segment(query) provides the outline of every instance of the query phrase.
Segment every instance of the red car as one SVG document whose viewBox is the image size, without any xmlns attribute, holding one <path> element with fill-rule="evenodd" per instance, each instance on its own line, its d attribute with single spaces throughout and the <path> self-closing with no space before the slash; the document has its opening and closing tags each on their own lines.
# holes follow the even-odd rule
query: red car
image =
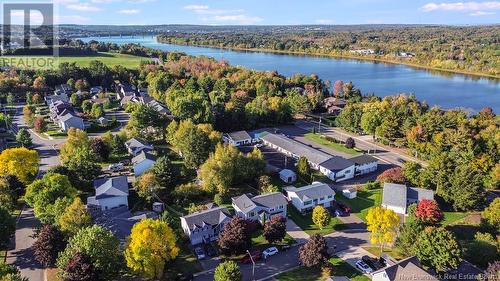
<svg viewBox="0 0 500 281">
<path fill-rule="evenodd" d="M 337 202 L 337 204 L 338 208 L 344 212 L 344 213 L 349 214 L 351 212 L 351 208 L 344 204 L 339 202 Z"/>
<path fill-rule="evenodd" d="M 255 262 L 261 259 L 262 257 L 262 253 L 259 251 L 254 251 L 252 252 L 251 253 L 252 257 L 254 262 Z M 241 263 L 247 264 L 252 263 L 252 260 L 248 254 L 248 253 L 241 259 Z"/>
</svg>

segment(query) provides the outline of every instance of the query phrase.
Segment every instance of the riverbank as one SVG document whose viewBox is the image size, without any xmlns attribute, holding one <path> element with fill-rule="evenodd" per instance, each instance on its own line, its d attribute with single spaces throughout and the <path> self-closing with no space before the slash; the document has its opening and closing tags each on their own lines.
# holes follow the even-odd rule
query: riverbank
<svg viewBox="0 0 500 281">
<path fill-rule="evenodd" d="M 157 41 L 158 43 L 165 44 L 199 47 L 220 49 L 232 51 L 260 52 L 269 53 L 289 55 L 311 56 L 326 57 L 341 59 L 347 59 L 363 61 L 378 62 L 397 65 L 403 65 L 415 68 L 445 73 L 465 75 L 468 76 L 482 78 L 486 78 L 500 81 L 500 76 L 483 73 L 474 72 L 459 70 L 445 69 L 412 63 L 379 58 L 356 56 L 343 55 L 319 53 L 315 53 L 296 51 L 284 51 L 262 48 L 242 48 L 218 46 L 199 44 L 186 44 Z"/>
</svg>

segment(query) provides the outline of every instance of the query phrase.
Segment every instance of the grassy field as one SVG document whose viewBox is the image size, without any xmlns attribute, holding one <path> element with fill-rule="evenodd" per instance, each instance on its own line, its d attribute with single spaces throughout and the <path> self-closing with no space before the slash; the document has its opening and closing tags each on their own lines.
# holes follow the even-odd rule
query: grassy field
<svg viewBox="0 0 500 281">
<path fill-rule="evenodd" d="M 344 203 L 351 207 L 351 212 L 357 215 L 361 219 L 366 222 L 366 217 L 368 210 L 372 207 L 377 206 L 381 204 L 382 196 L 382 189 L 376 189 L 374 190 L 358 190 L 356 198 L 352 199 L 348 199 L 341 195 L 342 194 L 337 194 L 335 198 L 339 201 Z"/>
<path fill-rule="evenodd" d="M 443 221 L 441 222 L 443 226 L 445 226 L 454 223 L 463 219 L 469 214 L 465 212 L 444 212 L 444 214 Z"/>
<path fill-rule="evenodd" d="M 71 62 L 75 62 L 78 66 L 83 67 L 88 67 L 91 61 L 96 60 L 101 61 L 109 67 L 120 65 L 127 68 L 136 68 L 140 65 L 141 61 L 148 61 L 148 58 L 141 57 L 123 54 L 113 53 L 103 53 L 105 52 L 92 56 L 83 56 L 61 57 L 54 61 L 55 62 L 55 66 L 59 63 Z M 37 57 L 9 56 L 5 56 L 2 58 L 15 59 L 11 61 L 17 61 L 35 58 L 38 59 L 46 59 L 53 58 L 48 56 L 44 57 Z M 38 67 L 31 67 L 34 68 L 45 68 L 38 64 Z M 16 66 L 22 67 L 18 62 Z"/>
<path fill-rule="evenodd" d="M 275 277 L 275 280 L 280 281 L 293 281 L 297 280 L 306 281 L 321 281 L 325 280 L 330 276 L 322 276 L 322 272 L 316 268 L 311 268 L 301 267 L 294 270 L 284 273 L 280 274 Z M 333 267 L 333 275 L 338 276 L 345 276 L 351 280 L 356 281 L 369 281 L 370 279 L 358 271 L 350 265 L 338 257 L 334 256 L 329 261 Z"/>
<path fill-rule="evenodd" d="M 293 207 L 288 207 L 288 216 L 303 230 L 308 234 L 311 235 L 318 233 L 324 235 L 331 233 L 335 231 L 343 229 L 344 225 L 338 218 L 334 217 L 331 218 L 329 225 L 322 229 L 320 229 L 313 223 L 312 218 L 312 213 L 310 213 L 303 215 L 296 209 Z"/>
<path fill-rule="evenodd" d="M 328 147 L 329 148 L 336 151 L 347 154 L 352 155 L 358 155 L 361 153 L 360 152 L 354 149 L 347 148 L 344 144 L 332 142 L 326 139 L 319 134 L 312 133 L 308 133 L 304 135 L 305 138 L 309 140 Z"/>
</svg>

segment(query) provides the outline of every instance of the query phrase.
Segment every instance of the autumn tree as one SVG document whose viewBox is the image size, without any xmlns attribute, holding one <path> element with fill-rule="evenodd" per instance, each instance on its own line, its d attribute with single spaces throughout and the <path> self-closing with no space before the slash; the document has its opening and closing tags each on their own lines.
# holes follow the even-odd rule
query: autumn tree
<svg viewBox="0 0 500 281">
<path fill-rule="evenodd" d="M 339 97 L 343 94 L 343 88 L 344 84 L 343 81 L 339 80 L 336 80 L 333 87 L 333 95 L 338 98 Z"/>
<path fill-rule="evenodd" d="M 297 163 L 297 170 L 299 177 L 301 177 L 303 179 L 308 181 L 311 177 L 312 174 L 310 165 L 306 157 L 300 156 Z"/>
<path fill-rule="evenodd" d="M 66 245 L 66 241 L 64 235 L 55 226 L 51 225 L 44 225 L 41 229 L 36 240 L 33 245 L 34 255 L 36 259 L 42 266 L 47 267 L 52 267 L 55 263 L 59 253 L 64 249 Z"/>
<path fill-rule="evenodd" d="M 93 153 L 99 157 L 101 161 L 106 161 L 109 159 L 110 153 L 111 152 L 109 146 L 104 142 L 102 138 L 92 138 L 90 141 L 90 147 Z"/>
<path fill-rule="evenodd" d="M 370 239 L 371 243 L 375 245 L 379 245 L 381 249 L 380 253 L 382 253 L 385 245 L 394 243 L 397 235 L 400 224 L 400 218 L 394 211 L 380 207 L 374 207 L 369 209 L 366 217 L 367 223 L 367 230 L 370 231 Z"/>
<path fill-rule="evenodd" d="M 148 171 L 142 175 L 135 181 L 133 185 L 139 196 L 144 199 L 150 202 L 153 199 L 160 187 L 155 175 L 153 172 Z"/>
<path fill-rule="evenodd" d="M 326 263 L 329 257 L 328 250 L 328 246 L 326 241 L 324 237 L 319 234 L 313 234 L 308 241 L 304 245 L 300 247 L 299 252 L 299 259 L 302 265 L 309 267 L 318 267 Z"/>
<path fill-rule="evenodd" d="M 94 103 L 96 104 L 93 104 L 91 109 L 90 114 L 92 117 L 96 119 L 100 117 L 104 116 L 104 109 L 102 104 L 100 104 Z"/>
<path fill-rule="evenodd" d="M 92 219 L 90 214 L 86 207 L 83 203 L 80 198 L 76 197 L 73 202 L 66 208 L 64 212 L 59 218 L 57 223 L 61 230 L 62 231 L 69 234 L 71 236 L 75 235 L 79 230 L 88 226 L 92 225 Z"/>
<path fill-rule="evenodd" d="M 264 238 L 270 243 L 280 242 L 281 241 L 285 238 L 286 234 L 286 218 L 285 218 L 281 216 L 274 216 L 269 220 L 265 223 L 263 233 Z"/>
<path fill-rule="evenodd" d="M 331 217 L 329 211 L 321 205 L 317 205 L 313 210 L 312 215 L 312 219 L 313 223 L 321 229 L 322 229 L 328 225 L 330 221 Z"/>
<path fill-rule="evenodd" d="M 63 281 L 92 281 L 103 280 L 99 279 L 99 275 L 94 266 L 91 257 L 81 252 L 75 252 L 70 258 L 64 268 L 62 269 L 63 273 Z"/>
<path fill-rule="evenodd" d="M 5 149 L 0 155 L 0 176 L 12 175 L 16 176 L 19 180 L 25 184 L 30 183 L 34 178 L 38 172 L 39 158 L 37 151 L 22 147 L 20 148 L 15 148 Z"/>
<path fill-rule="evenodd" d="M 141 274 L 147 278 L 152 278 L 161 279 L 164 273 L 165 264 L 170 261 L 176 258 L 179 253 L 179 249 L 176 245 L 176 238 L 172 229 L 164 221 L 150 219 L 146 219 L 134 224 L 124 253 L 127 265 L 132 270 Z"/>
<path fill-rule="evenodd" d="M 222 252 L 229 254 L 237 254 L 242 253 L 249 249 L 251 244 L 251 237 L 247 230 L 247 223 L 242 217 L 234 216 L 230 221 L 226 223 L 223 230 L 219 236 L 218 244 Z"/>
<path fill-rule="evenodd" d="M 43 133 L 47 131 L 48 127 L 47 122 L 46 122 L 44 117 L 43 116 L 40 116 L 36 117 L 33 123 L 34 130 L 38 133 Z"/>
<path fill-rule="evenodd" d="M 238 265 L 233 261 L 224 261 L 226 262 L 221 262 L 216 268 L 214 272 L 214 281 L 241 281 L 242 279 L 242 274 L 240 269 Z"/>
<path fill-rule="evenodd" d="M 432 268 L 439 272 L 443 272 L 451 268 L 456 269 L 460 263 L 461 257 L 461 249 L 455 238 L 451 232 L 443 228 L 431 228 L 429 227 L 420 233 L 420 234 L 414 245 L 414 253 L 422 264 Z"/>
<path fill-rule="evenodd" d="M 432 200 L 424 199 L 420 201 L 419 201 L 416 208 L 415 213 L 415 217 L 423 222 L 427 224 L 435 224 L 439 223 L 442 219 L 443 217 L 443 213 L 440 209 L 436 201 Z"/>
<path fill-rule="evenodd" d="M 258 186 L 261 194 L 271 193 L 275 192 L 279 192 L 279 188 L 276 185 L 272 184 L 271 179 L 268 175 L 263 175 L 258 178 Z"/>
<path fill-rule="evenodd" d="M 30 133 L 25 128 L 21 128 L 18 132 L 16 136 L 16 140 L 21 146 L 26 148 L 31 147 L 33 143 L 32 140 Z"/>
<path fill-rule="evenodd" d="M 495 198 L 488 207 L 484 209 L 484 210 L 481 214 L 481 220 L 484 225 L 500 234 L 500 198 Z"/>
<path fill-rule="evenodd" d="M 402 168 L 398 167 L 394 168 L 387 169 L 378 176 L 377 177 L 377 181 L 381 182 L 382 183 L 386 183 L 405 184 L 406 180 L 404 176 Z"/>
<path fill-rule="evenodd" d="M 14 232 L 16 227 L 16 222 L 14 218 L 13 218 L 8 210 L 3 207 L 5 206 L 0 206 L 0 248 L 4 249 L 9 243 L 11 235 L 15 233 Z"/>
<path fill-rule="evenodd" d="M 490 262 L 484 274 L 484 276 L 483 280 L 490 281 L 496 281 L 500 280 L 500 261 L 498 260 L 496 261 Z"/>
<path fill-rule="evenodd" d="M 67 246 L 64 251 L 61 252 L 57 260 L 57 267 L 62 270 L 66 268 L 71 258 L 74 254 L 79 252 L 89 256 L 95 269 L 98 274 L 98 280 L 112 280 L 118 276 L 123 259 L 119 246 L 119 242 L 111 232 L 100 226 L 94 225 L 93 226 L 81 229 L 76 235 L 69 239 Z"/>
<path fill-rule="evenodd" d="M 29 127 L 32 127 L 33 125 L 34 120 L 35 116 L 35 111 L 34 107 L 30 105 L 27 105 L 23 107 L 23 118 L 26 123 Z"/>
</svg>

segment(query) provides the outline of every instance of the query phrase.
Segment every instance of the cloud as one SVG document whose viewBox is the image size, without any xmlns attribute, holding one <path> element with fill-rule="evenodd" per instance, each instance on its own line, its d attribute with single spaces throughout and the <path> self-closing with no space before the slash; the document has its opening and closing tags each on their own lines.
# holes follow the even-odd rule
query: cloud
<svg viewBox="0 0 500 281">
<path fill-rule="evenodd" d="M 500 9 L 500 1 L 490 1 L 486 2 L 463 2 L 441 3 L 428 3 L 421 7 L 424 12 L 441 11 L 462 11 L 466 12 L 477 11 L 487 11 L 496 10 Z"/>
<path fill-rule="evenodd" d="M 483 16 L 494 15 L 497 13 L 493 12 L 487 12 L 481 11 L 477 11 L 469 14 L 471 16 Z"/>
<path fill-rule="evenodd" d="M 241 14 L 242 15 L 217 15 L 209 19 L 209 21 L 212 20 L 219 23 L 227 23 L 246 24 L 250 25 L 251 24 L 255 24 L 263 21 L 263 19 L 259 17 L 249 16 Z"/>
<path fill-rule="evenodd" d="M 185 8 L 183 9 L 191 11 L 197 14 L 204 15 L 216 15 L 229 14 L 242 13 L 245 11 L 241 9 L 234 10 L 216 9 L 211 8 L 207 5 L 188 5 L 183 7 Z"/>
<path fill-rule="evenodd" d="M 326 25 L 333 24 L 334 22 L 333 20 L 329 19 L 318 19 L 315 21 L 317 24 Z"/>
<path fill-rule="evenodd" d="M 56 16 L 55 19 L 55 23 L 58 24 L 84 24 L 89 23 L 91 19 L 90 18 L 78 15 L 69 15 L 65 16 Z"/>
<path fill-rule="evenodd" d="M 135 14 L 137 14 L 141 11 L 137 9 L 121 9 L 123 10 L 118 10 L 117 13 L 122 14 L 130 15 Z"/>
<path fill-rule="evenodd" d="M 83 12 L 94 12 L 101 11 L 102 9 L 98 7 L 93 6 L 87 3 L 76 3 L 74 4 L 70 4 L 65 7 L 68 9 Z"/>
<path fill-rule="evenodd" d="M 187 10 L 199 15 L 206 15 L 201 19 L 205 22 L 211 24 L 231 23 L 234 24 L 255 24 L 264 20 L 261 17 L 246 15 L 245 10 L 241 9 L 226 10 L 224 9 L 214 9 L 206 5 L 199 5 L 195 4 L 193 5 L 188 5 L 183 7 L 184 10 Z"/>
</svg>

